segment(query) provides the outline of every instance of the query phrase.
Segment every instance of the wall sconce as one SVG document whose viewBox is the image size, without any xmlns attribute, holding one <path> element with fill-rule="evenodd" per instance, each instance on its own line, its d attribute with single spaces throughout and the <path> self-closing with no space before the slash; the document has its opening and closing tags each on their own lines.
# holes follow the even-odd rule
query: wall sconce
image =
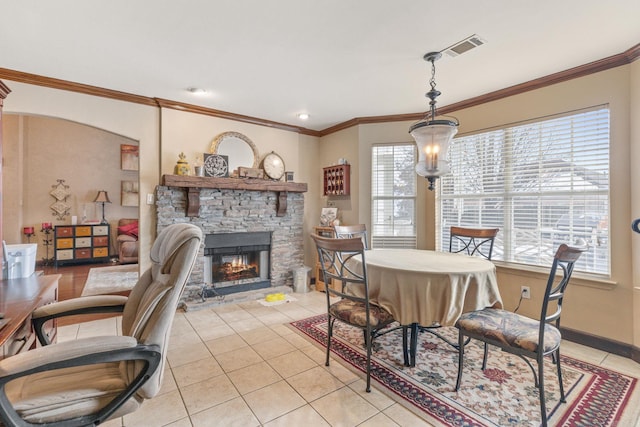
<svg viewBox="0 0 640 427">
<path fill-rule="evenodd" d="M 430 82 L 431 89 L 426 95 L 430 100 L 430 111 L 424 119 L 410 126 L 409 132 L 415 140 L 418 148 L 418 162 L 415 168 L 417 174 L 426 178 L 429 182 L 429 190 L 434 190 L 436 179 L 449 173 L 449 163 L 447 159 L 449 144 L 457 130 L 459 123 L 457 119 L 436 119 L 436 98 L 442 93 L 436 90 L 435 75 L 435 62 L 443 55 L 439 52 L 431 52 L 424 55 L 424 59 L 432 64 L 432 76 Z"/>
<path fill-rule="evenodd" d="M 102 219 L 101 224 L 108 224 L 108 222 L 105 218 L 105 203 L 111 203 L 111 202 L 106 191 L 102 190 L 100 190 L 94 200 L 94 203 L 101 203 L 102 205 Z"/>
</svg>

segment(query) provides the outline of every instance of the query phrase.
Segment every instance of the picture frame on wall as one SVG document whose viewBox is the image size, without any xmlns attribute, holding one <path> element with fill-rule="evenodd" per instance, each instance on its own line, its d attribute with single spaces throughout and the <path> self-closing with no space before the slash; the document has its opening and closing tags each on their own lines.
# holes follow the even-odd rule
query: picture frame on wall
<svg viewBox="0 0 640 427">
<path fill-rule="evenodd" d="M 325 207 L 327 208 L 322 208 L 320 220 L 320 225 L 328 227 L 328 226 L 332 226 L 334 222 L 337 218 L 337 211 L 338 209 L 334 207 Z"/>
<path fill-rule="evenodd" d="M 138 181 L 121 181 L 121 205 L 124 206 L 136 207 L 139 206 L 139 185 Z"/>
<path fill-rule="evenodd" d="M 126 144 L 121 144 L 121 170 L 139 171 L 139 146 Z"/>
<path fill-rule="evenodd" d="M 229 177 L 229 169 L 228 156 L 215 154 L 203 153 L 204 161 L 204 175 L 207 177 Z"/>
</svg>

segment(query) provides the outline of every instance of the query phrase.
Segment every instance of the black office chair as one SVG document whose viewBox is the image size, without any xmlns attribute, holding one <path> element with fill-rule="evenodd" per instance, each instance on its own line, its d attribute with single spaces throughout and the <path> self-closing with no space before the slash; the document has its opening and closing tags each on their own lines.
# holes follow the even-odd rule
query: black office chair
<svg viewBox="0 0 640 427">
<path fill-rule="evenodd" d="M 491 259 L 495 238 L 500 228 L 472 228 L 452 226 L 450 230 L 449 252 L 456 253 L 465 253 L 468 255 L 476 255 L 481 256 L 491 261 Z"/>
<path fill-rule="evenodd" d="M 522 358 L 532 370 L 536 386 L 539 390 L 540 406 L 543 426 L 547 426 L 547 419 L 544 392 L 543 357 L 551 354 L 557 367 L 557 373 L 560 389 L 560 402 L 566 402 L 562 380 L 560 357 L 561 334 L 559 330 L 561 312 L 564 294 L 572 274 L 575 263 L 586 248 L 570 247 L 562 243 L 556 252 L 545 290 L 539 320 L 532 319 L 515 313 L 500 309 L 488 308 L 463 314 L 455 325 L 459 332 L 459 361 L 456 388 L 457 392 L 460 387 L 464 363 L 464 341 L 467 336 L 484 342 L 484 351 L 482 369 L 486 368 L 489 344 L 499 347 L 504 351 L 514 354 Z M 538 374 L 527 357 L 537 361 Z M 556 301 L 555 309 L 548 313 L 549 303 Z M 556 281 L 556 275 L 558 268 L 563 273 Z"/>
<path fill-rule="evenodd" d="M 332 280 L 342 285 L 335 288 L 327 286 L 326 293 L 328 320 L 328 331 L 325 366 L 329 366 L 331 342 L 333 331 L 333 326 L 336 320 L 363 330 L 367 355 L 366 370 L 366 391 L 370 393 L 370 379 L 372 342 L 377 336 L 381 335 L 381 331 L 395 320 L 391 314 L 385 309 L 370 303 L 367 275 L 365 260 L 364 245 L 360 237 L 338 239 L 324 238 L 316 235 L 312 235 L 317 247 L 319 261 L 322 268 L 325 284 Z M 359 297 L 345 293 L 349 286 L 362 287 L 364 297 Z M 362 273 L 355 270 L 349 265 L 349 261 L 355 257 L 361 258 Z M 339 301 L 332 303 L 330 297 L 339 297 Z"/>
</svg>

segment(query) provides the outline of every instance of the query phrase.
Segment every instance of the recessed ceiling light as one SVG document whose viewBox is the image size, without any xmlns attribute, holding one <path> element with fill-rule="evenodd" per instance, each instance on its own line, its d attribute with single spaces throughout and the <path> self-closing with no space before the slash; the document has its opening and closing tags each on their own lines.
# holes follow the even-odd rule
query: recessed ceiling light
<svg viewBox="0 0 640 427">
<path fill-rule="evenodd" d="M 310 115 L 307 113 L 301 113 L 296 116 L 301 120 L 305 120 L 309 119 Z"/>
<path fill-rule="evenodd" d="M 207 94 L 207 91 L 205 89 L 194 87 L 190 87 L 186 89 L 188 90 L 187 91 L 195 95 L 203 95 Z"/>
</svg>

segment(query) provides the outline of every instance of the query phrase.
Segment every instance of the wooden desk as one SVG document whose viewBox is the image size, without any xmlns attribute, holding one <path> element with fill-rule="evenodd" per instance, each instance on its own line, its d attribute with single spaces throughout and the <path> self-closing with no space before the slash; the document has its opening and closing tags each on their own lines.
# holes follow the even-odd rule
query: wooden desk
<svg viewBox="0 0 640 427">
<path fill-rule="evenodd" d="M 58 282 L 60 274 L 43 276 L 33 275 L 27 278 L 0 280 L 0 313 L 4 314 L 1 320 L 4 325 L 0 330 L 0 359 L 8 357 L 36 347 L 36 338 L 31 323 L 31 314 L 36 308 L 57 300 L 58 292 Z M 54 343 L 57 332 L 54 320 L 46 325 L 45 330 Z"/>
</svg>

